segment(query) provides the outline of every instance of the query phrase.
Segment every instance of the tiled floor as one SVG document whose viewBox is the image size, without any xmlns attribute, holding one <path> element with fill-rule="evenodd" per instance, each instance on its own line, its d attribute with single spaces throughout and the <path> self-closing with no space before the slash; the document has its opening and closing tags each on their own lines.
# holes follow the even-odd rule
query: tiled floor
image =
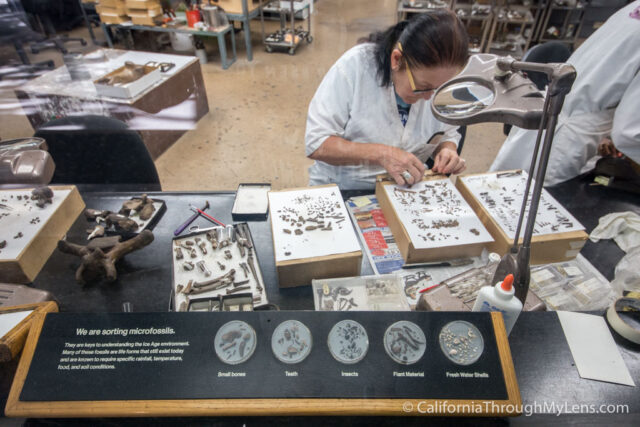
<svg viewBox="0 0 640 427">
<path fill-rule="evenodd" d="M 383 29 L 395 22 L 395 0 L 317 0 L 312 18 L 312 34 L 315 40 L 310 44 L 303 44 L 293 56 L 283 53 L 267 53 L 262 45 L 259 20 L 252 22 L 252 34 L 254 57 L 252 62 L 247 62 L 243 33 L 236 34 L 239 60 L 227 70 L 222 70 L 215 40 L 207 46 L 210 61 L 202 69 L 211 112 L 200 120 L 196 128 L 186 133 L 156 161 L 163 188 L 167 190 L 212 190 L 235 189 L 240 182 L 271 182 L 275 189 L 305 186 L 308 178 L 307 169 L 312 162 L 304 156 L 304 136 L 306 115 L 308 104 L 325 73 L 340 55 L 355 44 L 357 39 L 374 31 Z M 468 164 L 468 172 L 482 172 L 488 168 L 504 139 L 501 125 L 475 125 L 469 128 L 463 154 Z M 0 134 L 3 139 L 31 135 L 33 131 L 12 94 L 11 87 L 0 86 Z M 59 65 L 60 54 L 50 51 L 33 56 L 35 61 L 45 57 L 53 57 Z M 86 29 L 79 29 L 73 32 L 88 37 Z M 268 28 L 275 28 L 277 22 L 267 22 Z M 297 21 L 297 25 L 307 25 L 302 21 Z"/>
</svg>

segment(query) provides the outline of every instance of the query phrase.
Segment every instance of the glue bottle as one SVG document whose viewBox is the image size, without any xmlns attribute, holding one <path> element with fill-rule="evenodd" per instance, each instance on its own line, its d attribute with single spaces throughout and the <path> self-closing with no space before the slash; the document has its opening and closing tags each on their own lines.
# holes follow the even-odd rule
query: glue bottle
<svg viewBox="0 0 640 427">
<path fill-rule="evenodd" d="M 503 281 L 498 283 L 494 287 L 486 286 L 480 289 L 472 311 L 500 311 L 503 315 L 507 335 L 509 335 L 523 307 L 522 302 L 514 296 L 515 291 L 513 287 L 514 278 L 512 274 L 508 274 Z"/>
</svg>

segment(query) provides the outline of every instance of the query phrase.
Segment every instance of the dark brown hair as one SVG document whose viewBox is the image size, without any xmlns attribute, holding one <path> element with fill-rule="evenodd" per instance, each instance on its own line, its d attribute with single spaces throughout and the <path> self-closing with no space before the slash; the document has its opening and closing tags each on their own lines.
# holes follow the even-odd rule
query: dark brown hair
<svg viewBox="0 0 640 427">
<path fill-rule="evenodd" d="M 413 67 L 464 66 L 468 59 L 468 37 L 465 27 L 453 12 L 449 10 L 437 10 L 419 14 L 406 21 L 402 21 L 383 32 L 373 33 L 369 39 L 376 44 L 375 55 L 378 76 L 380 80 L 381 86 L 388 86 L 391 81 L 391 53 L 399 41 L 403 49 L 403 58 Z"/>
</svg>

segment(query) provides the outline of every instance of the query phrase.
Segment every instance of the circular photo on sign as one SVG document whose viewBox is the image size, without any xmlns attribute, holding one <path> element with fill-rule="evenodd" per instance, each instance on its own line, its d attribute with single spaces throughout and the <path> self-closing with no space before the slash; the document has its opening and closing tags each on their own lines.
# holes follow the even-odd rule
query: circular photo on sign
<svg viewBox="0 0 640 427">
<path fill-rule="evenodd" d="M 426 338 L 421 328 L 417 325 L 409 321 L 398 321 L 390 326 L 386 331 L 384 337 L 384 346 L 387 353 L 392 359 L 398 363 L 408 365 L 418 362 L 422 357 L 426 349 Z"/>
<path fill-rule="evenodd" d="M 354 364 L 362 360 L 367 353 L 369 345 L 368 336 L 363 326 L 359 323 L 352 320 L 342 320 L 334 325 L 328 335 L 328 347 L 333 357 L 338 361 L 345 364 Z"/>
<path fill-rule="evenodd" d="M 249 359 L 255 351 L 257 342 L 255 331 L 250 325 L 243 321 L 235 320 L 227 323 L 220 327 L 215 336 L 214 341 L 215 351 L 220 360 L 225 363 L 233 365 L 242 363 Z"/>
<path fill-rule="evenodd" d="M 458 365 L 469 365 L 477 361 L 480 357 L 484 349 L 483 337 L 478 329 L 470 323 L 465 321 L 454 321 L 445 325 L 440 332 L 439 339 L 440 346 L 443 352 L 448 359 Z"/>
<path fill-rule="evenodd" d="M 302 323 L 296 320 L 288 320 L 283 322 L 274 330 L 271 341 L 272 350 L 276 358 L 284 363 L 291 364 L 295 364 L 301 362 L 309 355 L 312 345 L 312 336 L 310 330 Z"/>
</svg>

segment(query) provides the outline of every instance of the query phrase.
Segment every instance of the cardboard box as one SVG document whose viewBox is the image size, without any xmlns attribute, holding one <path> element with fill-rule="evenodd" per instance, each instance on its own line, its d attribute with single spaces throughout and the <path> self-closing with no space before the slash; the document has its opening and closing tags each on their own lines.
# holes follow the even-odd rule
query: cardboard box
<svg viewBox="0 0 640 427">
<path fill-rule="evenodd" d="M 445 223 L 442 233 L 432 228 L 419 235 L 409 232 L 414 228 L 412 224 L 403 223 L 401 216 L 388 195 L 385 186 L 395 186 L 395 182 L 387 175 L 378 176 L 376 187 L 376 197 L 395 239 L 397 245 L 404 259 L 407 264 L 426 262 L 433 262 L 468 257 L 479 256 L 484 248 L 493 240 L 491 236 L 460 195 L 446 176 L 429 173 L 423 178 L 423 183 L 445 184 L 448 191 L 452 191 L 451 200 L 455 200 L 460 208 L 447 219 L 444 215 L 438 218 L 437 213 L 430 214 L 436 216 L 424 221 L 441 221 Z M 461 230 L 458 238 L 450 239 L 451 235 L 458 234 L 456 228 L 465 224 L 474 224 L 467 230 Z M 404 188 L 398 191 L 421 195 L 413 189 L 418 188 L 416 183 L 412 189 Z M 457 219 L 452 219 L 454 215 L 459 215 Z M 455 224 L 459 220 L 465 223 Z"/>
<path fill-rule="evenodd" d="M 113 8 L 126 5 L 125 4 L 125 0 L 99 0 L 98 3 L 101 7 L 109 8 Z"/>
<path fill-rule="evenodd" d="M 151 9 L 155 7 L 160 6 L 160 0 L 125 0 L 125 5 L 126 3 L 127 8 L 134 9 Z"/>
<path fill-rule="evenodd" d="M 85 206 L 76 186 L 50 186 L 54 193 L 54 205 L 48 204 L 42 210 L 34 205 L 31 210 L 21 216 L 21 220 L 15 220 L 24 223 L 24 225 L 5 227 L 2 232 L 11 234 L 14 238 L 3 237 L 0 240 L 7 240 L 6 247 L 0 251 L 0 281 L 11 283 L 29 283 L 34 280 L 52 253 L 56 249 L 58 241 L 65 235 Z M 32 189 L 18 189 L 14 190 L 2 190 L 1 195 L 9 204 L 19 196 L 31 193 Z M 67 193 L 60 199 L 56 200 L 56 194 L 60 195 L 63 192 Z M 16 255 L 12 253 L 12 248 L 20 252 Z M 24 236 L 16 238 L 20 232 Z M 25 201 L 19 206 L 26 206 Z M 16 208 L 8 212 L 16 212 Z M 8 217 L 3 222 L 7 224 Z"/>
<path fill-rule="evenodd" d="M 445 284 L 438 287 L 421 295 L 416 306 L 416 311 L 472 311 L 475 302 L 475 298 L 465 301 L 458 297 L 453 295 Z M 546 311 L 546 307 L 543 301 L 539 298 L 529 289 L 523 309 L 525 311 Z"/>
<path fill-rule="evenodd" d="M 362 255 L 358 238 L 354 230 L 337 185 L 326 185 L 269 192 L 269 209 L 274 248 L 275 263 L 280 287 L 288 287 L 309 285 L 313 279 L 348 277 L 360 275 Z M 286 201 L 294 197 L 292 204 Z"/>
<path fill-rule="evenodd" d="M 545 264 L 569 260 L 576 257 L 586 242 L 588 235 L 578 221 L 559 204 L 547 191 L 543 189 L 542 198 L 538 211 L 537 222 L 549 223 L 550 227 L 560 227 L 557 232 L 534 234 L 531 244 L 531 264 Z M 461 176 L 457 178 L 456 187 L 474 210 L 494 239 L 494 243 L 490 244 L 488 249 L 501 255 L 505 254 L 513 244 L 513 239 L 504 228 L 504 220 L 502 223 L 496 216 L 496 210 L 492 211 L 490 205 L 479 199 L 471 187 L 471 183 L 477 180 L 466 181 L 474 177 L 487 180 L 492 179 L 511 179 L 526 180 L 526 173 L 519 171 L 505 171 Z M 572 224 L 571 231 L 562 232 L 562 228 L 551 220 L 541 219 L 545 211 L 545 205 L 552 206 L 553 218 L 557 218 L 556 211 L 561 218 L 567 218 L 561 223 Z M 519 199 L 517 198 L 511 203 L 512 207 L 509 217 L 516 222 L 520 210 L 524 184 L 522 184 Z M 526 215 L 520 236 L 523 236 L 526 223 Z M 508 191 L 513 198 L 517 191 Z M 510 189 L 501 184 L 500 187 Z"/>
<path fill-rule="evenodd" d="M 147 9 L 143 8 L 142 9 L 136 8 L 127 7 L 127 14 L 132 18 L 137 17 L 141 18 L 142 17 L 152 17 L 162 16 L 162 7 L 158 5 Z"/>
<path fill-rule="evenodd" d="M 250 12 L 258 8 L 260 5 L 261 0 L 222 0 L 218 0 L 217 5 L 224 9 L 225 13 L 238 14 L 243 14 L 242 2 L 246 1 L 247 7 L 247 12 Z"/>
<path fill-rule="evenodd" d="M 121 15 L 105 13 L 101 13 L 100 16 L 101 21 L 106 24 L 120 24 L 125 22 L 129 22 L 131 20 L 125 15 Z"/>
<path fill-rule="evenodd" d="M 133 24 L 137 25 L 141 25 L 154 26 L 161 23 L 163 15 L 162 14 L 154 15 L 150 15 L 146 14 L 147 11 L 143 11 L 144 13 L 136 13 L 129 11 L 128 14 Z"/>
<path fill-rule="evenodd" d="M 97 92 L 98 95 L 112 97 L 130 99 L 152 86 L 158 81 L 162 79 L 160 68 L 147 65 L 145 65 L 145 74 L 141 77 L 129 83 L 118 85 L 113 85 L 102 83 L 98 83 L 101 79 L 115 75 L 121 72 L 124 68 L 124 66 L 117 69 L 94 81 Z"/>
<path fill-rule="evenodd" d="M 101 15 L 105 14 L 110 15 L 124 16 L 127 14 L 125 4 L 123 3 L 121 4 L 117 4 L 113 6 L 105 6 L 101 4 L 96 4 L 96 11 Z"/>
</svg>

